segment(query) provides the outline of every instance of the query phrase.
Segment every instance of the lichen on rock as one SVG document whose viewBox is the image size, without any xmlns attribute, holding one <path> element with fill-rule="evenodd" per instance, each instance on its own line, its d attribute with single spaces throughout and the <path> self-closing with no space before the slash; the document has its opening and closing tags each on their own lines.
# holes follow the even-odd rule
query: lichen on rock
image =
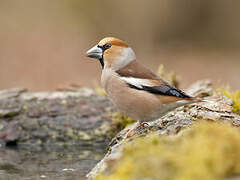
<svg viewBox="0 0 240 180">
<path fill-rule="evenodd" d="M 224 89 L 219 91 L 222 93 L 227 97 L 233 100 L 233 111 L 239 114 L 240 114 L 240 90 L 238 90 L 234 92 L 232 92 L 228 89 Z"/>
<path fill-rule="evenodd" d="M 112 117 L 111 130 L 112 134 L 115 135 L 119 132 L 125 128 L 129 125 L 130 125 L 135 122 L 137 121 L 119 112 L 114 112 L 116 113 L 112 113 Z"/>
<path fill-rule="evenodd" d="M 192 127 L 182 132 L 181 135 L 175 136 L 165 136 L 153 135 L 149 137 L 142 138 L 138 138 L 134 141 L 127 142 L 124 146 L 121 160 L 116 160 L 110 168 L 96 177 L 95 180 L 130 180 L 135 179 L 139 180 L 143 179 L 162 180 L 203 180 L 224 179 L 224 178 L 233 176 L 240 173 L 240 133 L 239 128 L 233 127 L 229 124 L 223 123 L 202 121 L 202 122 L 196 124 Z"/>
</svg>

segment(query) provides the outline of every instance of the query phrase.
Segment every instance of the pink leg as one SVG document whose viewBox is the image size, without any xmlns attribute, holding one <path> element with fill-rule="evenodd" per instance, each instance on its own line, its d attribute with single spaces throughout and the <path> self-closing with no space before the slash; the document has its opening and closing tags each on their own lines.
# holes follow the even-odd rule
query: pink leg
<svg viewBox="0 0 240 180">
<path fill-rule="evenodd" d="M 137 128 L 142 127 L 148 126 L 150 125 L 146 122 L 139 123 L 139 121 L 136 125 L 126 131 L 126 133 L 124 139 L 129 138 L 135 135 L 136 134 L 136 130 Z"/>
</svg>

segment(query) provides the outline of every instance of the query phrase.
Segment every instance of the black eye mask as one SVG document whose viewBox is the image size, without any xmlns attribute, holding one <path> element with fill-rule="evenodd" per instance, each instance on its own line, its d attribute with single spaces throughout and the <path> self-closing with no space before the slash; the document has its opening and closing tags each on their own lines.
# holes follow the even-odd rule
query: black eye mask
<svg viewBox="0 0 240 180">
<path fill-rule="evenodd" d="M 99 59 L 100 62 L 103 70 L 104 66 L 104 58 L 103 60 L 104 51 L 108 49 L 112 46 L 112 45 L 108 43 L 102 46 L 100 46 L 98 45 L 97 47 L 101 48 L 103 52 L 102 54 L 102 58 Z"/>
</svg>

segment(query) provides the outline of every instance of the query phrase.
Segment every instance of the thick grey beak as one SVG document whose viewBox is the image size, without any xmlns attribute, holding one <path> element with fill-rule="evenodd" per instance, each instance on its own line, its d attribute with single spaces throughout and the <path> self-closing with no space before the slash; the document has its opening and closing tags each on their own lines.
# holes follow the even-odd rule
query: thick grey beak
<svg viewBox="0 0 240 180">
<path fill-rule="evenodd" d="M 93 47 L 86 52 L 86 55 L 91 58 L 102 59 L 102 55 L 103 53 L 101 47 L 100 49 L 97 45 Z"/>
</svg>

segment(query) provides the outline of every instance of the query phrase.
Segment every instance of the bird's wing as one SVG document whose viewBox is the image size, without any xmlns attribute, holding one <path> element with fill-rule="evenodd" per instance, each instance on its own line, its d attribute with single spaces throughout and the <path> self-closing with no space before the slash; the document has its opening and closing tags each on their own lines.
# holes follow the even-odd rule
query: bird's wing
<svg viewBox="0 0 240 180">
<path fill-rule="evenodd" d="M 143 79 L 150 79 L 155 80 L 159 79 L 159 77 L 153 73 L 153 72 L 142 65 L 136 62 L 136 61 L 137 60 L 133 61 L 126 66 L 117 71 L 116 72 L 120 75 L 118 76 L 125 77 L 131 77 Z"/>
<path fill-rule="evenodd" d="M 171 96 L 179 98 L 193 98 L 180 90 L 172 86 L 163 80 L 161 79 L 151 71 L 138 63 L 134 60 L 132 63 L 118 71 L 117 72 L 121 79 L 130 87 L 139 90 L 146 91 L 153 94 L 158 95 L 167 96 Z"/>
<path fill-rule="evenodd" d="M 166 84 L 163 82 L 155 80 L 143 79 L 136 78 L 130 77 L 121 77 L 122 80 L 126 82 L 127 85 L 131 88 L 133 88 L 139 90 L 146 91 L 153 94 L 157 95 L 168 96 L 172 96 L 180 98 L 194 98 L 186 94 L 180 90 L 168 84 Z"/>
</svg>

